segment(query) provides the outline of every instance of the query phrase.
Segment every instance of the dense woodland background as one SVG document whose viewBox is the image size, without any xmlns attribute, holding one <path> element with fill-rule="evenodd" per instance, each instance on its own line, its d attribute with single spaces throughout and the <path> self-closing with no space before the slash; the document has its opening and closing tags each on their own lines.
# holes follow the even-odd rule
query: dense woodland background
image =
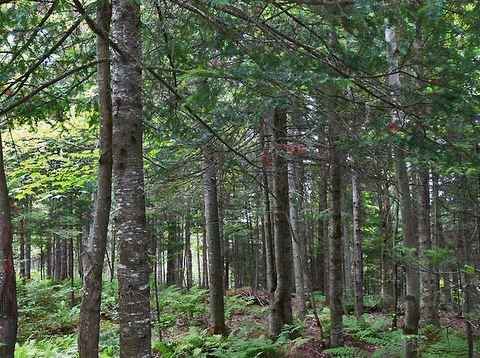
<svg viewBox="0 0 480 358">
<path fill-rule="evenodd" d="M 0 1 L 0 357 L 478 357 L 480 346 L 480 100 L 480 4 L 473 0 L 284 0 L 280 1 L 180 0 L 74 0 Z"/>
</svg>

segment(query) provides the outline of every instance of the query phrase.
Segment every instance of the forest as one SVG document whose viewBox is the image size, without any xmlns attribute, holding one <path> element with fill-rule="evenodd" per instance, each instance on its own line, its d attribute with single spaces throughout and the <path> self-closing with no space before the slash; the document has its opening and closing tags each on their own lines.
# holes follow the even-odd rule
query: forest
<svg viewBox="0 0 480 358">
<path fill-rule="evenodd" d="M 480 357 L 480 2 L 471 0 L 0 0 L 0 358 L 277 358 L 350 357 L 397 358 Z"/>
</svg>

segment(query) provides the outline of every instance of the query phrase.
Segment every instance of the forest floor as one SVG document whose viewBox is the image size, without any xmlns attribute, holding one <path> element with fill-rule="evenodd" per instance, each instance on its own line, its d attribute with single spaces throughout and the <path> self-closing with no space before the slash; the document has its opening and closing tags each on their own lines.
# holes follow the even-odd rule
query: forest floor
<svg viewBox="0 0 480 358">
<path fill-rule="evenodd" d="M 358 357 L 389 358 L 402 357 L 402 348 L 405 337 L 399 329 L 391 329 L 391 317 L 380 312 L 375 297 L 366 297 L 367 312 L 360 321 L 349 315 L 344 318 L 346 347 L 330 349 L 326 348 L 326 340 L 320 338 L 322 332 L 327 338 L 329 329 L 328 308 L 324 307 L 324 297 L 318 293 L 314 294 L 321 325 L 321 331 L 312 309 L 308 311 L 305 321 L 296 321 L 285 329 L 276 341 L 269 339 L 267 333 L 268 311 L 268 294 L 248 289 L 230 290 L 226 298 L 226 312 L 229 335 L 225 337 L 209 334 L 207 327 L 207 294 L 204 289 L 194 288 L 188 292 L 171 287 L 161 289 L 158 300 L 160 315 L 156 315 L 156 300 L 152 300 L 155 323 L 153 329 L 153 350 L 158 357 L 169 358 L 212 357 L 251 358 L 269 358 Z M 76 282 L 74 287 L 75 301 L 72 306 L 72 289 L 68 283 L 55 284 L 49 281 L 33 280 L 25 283 L 19 282 L 18 292 L 20 320 L 19 327 L 19 342 L 15 358 L 62 358 L 77 357 L 76 330 L 79 314 L 80 283 Z M 463 321 L 453 313 L 442 313 L 442 327 L 424 326 L 417 338 L 421 357 L 450 357 L 455 358 L 467 357 L 467 345 L 463 333 Z M 106 282 L 102 295 L 101 358 L 119 357 L 117 284 Z M 477 334 L 477 350 L 480 344 Z"/>
</svg>

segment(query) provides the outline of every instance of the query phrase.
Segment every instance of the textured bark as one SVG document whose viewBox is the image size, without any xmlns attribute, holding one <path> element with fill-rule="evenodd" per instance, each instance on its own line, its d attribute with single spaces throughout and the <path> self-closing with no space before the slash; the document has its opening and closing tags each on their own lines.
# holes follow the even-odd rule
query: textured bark
<svg viewBox="0 0 480 358">
<path fill-rule="evenodd" d="M 177 223 L 173 219 L 169 221 L 168 226 L 167 251 L 167 266 L 166 281 L 167 285 L 175 285 L 177 282 L 178 271 L 177 252 Z"/>
<path fill-rule="evenodd" d="M 363 246 L 362 221 L 362 202 L 360 185 L 358 175 L 355 171 L 352 174 L 352 193 L 353 215 L 353 229 L 354 259 L 353 265 L 354 271 L 355 301 L 355 313 L 358 320 L 362 315 L 364 310 L 363 297 L 364 294 L 363 289 L 363 251 L 362 244 Z"/>
<path fill-rule="evenodd" d="M 84 248 L 83 259 L 84 280 L 83 295 L 80 310 L 79 334 L 78 341 L 79 353 L 81 358 L 98 358 L 99 331 L 100 325 L 100 313 L 102 282 L 102 275 L 106 250 L 111 201 L 112 179 L 112 106 L 110 76 L 109 45 L 108 40 L 97 34 L 97 58 L 100 62 L 97 66 L 98 101 L 100 113 L 100 157 L 98 170 L 97 189 L 93 218 L 93 224 Z M 111 14 L 111 6 L 108 0 L 101 0 L 97 6 L 97 25 L 104 33 L 109 34 Z"/>
<path fill-rule="evenodd" d="M 272 135 L 274 149 L 273 158 L 273 182 L 274 204 L 273 210 L 274 218 L 274 236 L 275 256 L 276 276 L 277 286 L 274 294 L 271 308 L 270 327 L 270 334 L 274 337 L 278 336 L 285 324 L 290 324 L 292 320 L 292 312 L 290 292 L 292 279 L 292 249 L 288 219 L 288 203 L 289 199 L 288 188 L 288 169 L 287 162 L 282 151 L 287 143 L 287 133 L 286 129 L 287 123 L 286 112 L 276 107 L 273 118 L 273 137 Z"/>
<path fill-rule="evenodd" d="M 31 253 L 31 230 L 29 229 L 29 225 L 28 221 L 26 221 L 25 226 L 25 278 L 28 280 L 32 279 L 31 278 L 32 262 Z M 32 203 L 31 198 L 27 198 L 26 208 L 27 214 L 31 214 L 31 209 Z"/>
<path fill-rule="evenodd" d="M 68 269 L 68 265 L 69 247 L 68 243 L 67 238 L 63 238 L 61 241 L 61 279 L 62 281 L 67 279 L 68 277 L 69 270 Z"/>
<path fill-rule="evenodd" d="M 207 144 L 204 148 L 204 200 L 205 212 L 206 234 L 208 245 L 209 298 L 209 308 L 212 332 L 216 334 L 224 334 L 226 331 L 225 323 L 224 302 L 223 260 L 221 249 L 221 238 L 219 224 L 218 202 L 217 191 L 217 167 L 215 157 L 215 153 L 211 144 Z"/>
<path fill-rule="evenodd" d="M 83 266 L 85 270 L 84 283 L 84 292 L 80 309 L 79 346 L 80 357 L 98 357 L 98 349 L 101 294 L 103 265 L 106 247 L 111 200 L 112 172 L 112 109 L 110 87 L 110 70 L 108 41 L 101 36 L 97 35 L 97 59 L 107 61 L 97 64 L 97 71 L 98 101 L 101 115 L 100 142 L 100 148 L 101 156 L 99 162 L 99 170 L 97 184 L 97 192 L 94 211 L 93 226 L 88 238 L 85 249 Z M 97 11 L 97 26 L 105 33 L 109 33 L 111 10 L 109 2 L 105 0 L 98 4 Z"/>
<path fill-rule="evenodd" d="M 225 177 L 224 168 L 225 155 L 224 151 L 221 147 L 216 150 L 217 164 L 218 178 L 217 182 L 218 192 L 218 204 L 219 228 L 221 251 L 222 262 L 223 270 L 224 290 L 226 291 L 228 288 L 228 273 L 229 245 L 226 241 L 224 229 L 225 205 L 225 200 L 226 200 L 224 184 Z"/>
<path fill-rule="evenodd" d="M 138 2 L 127 0 L 113 0 L 112 5 L 112 38 L 123 51 L 122 55 L 115 51 L 112 63 L 113 142 L 113 184 L 116 206 L 116 235 L 119 245 L 119 262 L 117 270 L 119 285 L 120 350 L 120 358 L 136 358 L 151 357 L 150 297 L 149 280 L 149 267 L 147 258 L 148 238 L 146 234 L 143 156 L 142 89 L 141 55 L 140 6 Z"/>
<path fill-rule="evenodd" d="M 435 297 L 435 277 L 433 272 L 434 268 L 429 265 L 427 253 L 432 248 L 431 233 L 430 227 L 431 223 L 430 218 L 430 179 L 428 170 L 420 170 L 418 174 L 417 196 L 418 204 L 418 232 L 420 247 L 419 253 L 422 259 L 426 269 L 421 272 L 421 292 L 420 307 L 422 320 L 430 324 L 439 325 L 438 312 Z"/>
<path fill-rule="evenodd" d="M 442 232 L 441 213 L 441 207 L 439 193 L 439 178 L 437 174 L 433 173 L 432 176 L 432 182 L 433 186 L 432 191 L 432 217 L 433 223 L 432 227 L 433 231 L 432 239 L 435 246 L 439 248 L 445 249 L 445 243 L 444 236 Z M 438 304 L 444 309 L 449 309 L 452 305 L 452 296 L 451 291 L 450 278 L 448 273 L 439 274 L 437 287 L 439 288 L 438 297 Z M 439 268 L 442 272 L 450 271 L 449 265 L 441 264 Z"/>
<path fill-rule="evenodd" d="M 186 288 L 189 289 L 192 287 L 193 283 L 193 278 L 192 274 L 193 268 L 192 256 L 191 245 L 190 219 L 190 215 L 188 212 L 185 217 L 185 247 L 186 269 Z"/>
<path fill-rule="evenodd" d="M 393 240 L 392 216 L 390 202 L 387 189 L 380 192 L 378 202 L 379 207 L 380 227 L 379 229 L 382 242 L 381 259 L 381 294 L 383 307 L 385 311 L 390 312 L 395 309 L 394 304 L 394 267 L 392 258 Z"/>
<path fill-rule="evenodd" d="M 270 150 L 267 135 L 270 124 L 270 120 L 265 120 L 262 124 L 260 132 L 260 141 L 262 153 L 264 157 L 262 168 L 262 182 L 264 210 L 264 223 L 263 228 L 265 239 L 266 270 L 266 280 L 267 290 L 272 293 L 275 291 L 276 285 L 275 260 L 273 238 L 271 215 L 270 199 L 268 174 L 269 166 Z"/>
<path fill-rule="evenodd" d="M 21 278 L 24 279 L 26 278 L 26 272 L 25 251 L 25 218 L 21 218 L 19 222 L 18 234 L 19 248 L 19 257 L 20 271 L 19 273 Z"/>
<path fill-rule="evenodd" d="M 183 260 L 184 246 L 184 240 L 182 228 L 181 223 L 179 223 L 179 227 L 176 231 L 176 236 L 175 247 L 176 253 L 175 257 L 177 270 L 175 277 L 175 283 L 177 287 L 182 288 L 184 280 L 184 264 Z"/>
<path fill-rule="evenodd" d="M 62 279 L 62 252 L 63 254 L 62 245 L 62 240 L 55 238 L 54 241 L 54 245 L 55 249 L 54 254 L 55 258 L 54 259 L 54 280 L 57 281 L 61 281 Z"/>
<path fill-rule="evenodd" d="M 343 331 L 343 314 L 342 297 L 343 293 L 342 276 L 342 261 L 343 256 L 342 245 L 342 223 L 341 210 L 342 192 L 341 188 L 342 182 L 341 156 L 337 147 L 339 138 L 338 131 L 338 119 L 332 111 L 329 121 L 329 154 L 330 172 L 331 196 L 330 206 L 331 218 L 331 231 L 329 239 L 329 299 L 331 327 L 330 343 L 332 347 L 342 346 L 344 342 Z"/>
<path fill-rule="evenodd" d="M 46 262 L 47 278 L 52 279 L 53 277 L 53 258 L 52 241 L 50 237 L 48 239 L 47 237 L 46 252 Z"/>
<path fill-rule="evenodd" d="M 197 268 L 198 278 L 197 276 L 199 286 L 202 286 L 202 271 L 200 255 L 200 243 L 199 234 L 197 230 L 196 239 L 196 245 L 197 251 L 196 249 L 197 255 L 196 254 L 197 264 Z"/>
<path fill-rule="evenodd" d="M 294 272 L 296 299 L 299 319 L 304 320 L 306 310 L 305 293 L 304 268 L 305 262 L 305 233 L 303 229 L 304 222 L 303 221 L 303 182 L 300 166 L 304 164 L 291 161 L 288 165 L 289 175 L 289 189 L 290 203 L 289 207 L 292 238 L 292 248 Z"/>
<path fill-rule="evenodd" d="M 317 231 L 319 251 L 317 259 L 319 266 L 318 283 L 319 289 L 326 295 L 326 302 L 328 305 L 329 292 L 328 294 L 329 288 L 329 263 L 327 258 L 329 257 L 328 228 L 328 221 L 325 217 L 325 212 L 328 208 L 327 190 L 328 188 L 328 171 L 325 164 L 320 166 L 320 178 L 318 188 L 319 191 L 318 196 L 318 207 L 319 215 Z"/>
<path fill-rule="evenodd" d="M 206 226 L 205 222 L 203 222 L 202 229 L 202 269 L 203 267 L 202 274 L 203 272 L 202 281 L 202 287 L 207 288 L 209 287 L 208 263 L 208 254 L 207 256 L 208 246 L 207 239 Z M 205 218 L 205 214 L 204 212 L 204 216 Z"/>
<path fill-rule="evenodd" d="M 12 247 L 13 238 L 10 211 L 10 204 L 8 192 L 4 165 L 3 152 L 3 145 L 0 133 L 0 357 L 5 358 L 13 358 L 14 354 L 17 331 L 17 312 L 16 283 Z"/>
<path fill-rule="evenodd" d="M 401 146 L 397 146 L 394 151 L 395 163 L 395 168 L 400 196 L 400 203 L 404 241 L 405 246 L 411 249 L 415 257 L 417 254 L 418 240 L 415 234 L 415 218 L 413 210 L 409 184 L 409 177 L 405 160 L 404 150 Z M 390 72 L 388 79 L 391 92 L 391 98 L 394 103 L 398 104 L 400 99 L 400 93 L 401 85 L 400 76 L 398 72 L 399 64 L 399 52 L 396 35 L 394 27 L 387 25 L 385 29 L 385 38 L 387 45 L 387 57 Z M 412 265 L 407 265 L 406 269 L 407 277 L 407 294 L 415 297 L 418 303 L 419 293 L 419 274 L 417 269 Z M 396 107 L 391 114 L 392 122 L 400 128 L 404 120 L 405 114 Z"/>
<path fill-rule="evenodd" d="M 403 333 L 406 335 L 405 340 L 405 358 L 417 358 L 417 348 L 416 337 L 414 336 L 418 334 L 418 327 L 420 315 L 419 313 L 418 302 L 414 296 L 407 295 L 405 298 L 405 321 L 403 329 Z"/>
</svg>

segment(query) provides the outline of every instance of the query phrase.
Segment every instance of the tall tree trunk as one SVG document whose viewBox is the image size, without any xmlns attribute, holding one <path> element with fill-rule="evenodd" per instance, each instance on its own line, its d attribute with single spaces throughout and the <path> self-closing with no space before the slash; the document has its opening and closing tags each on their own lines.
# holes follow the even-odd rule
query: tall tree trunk
<svg viewBox="0 0 480 358">
<path fill-rule="evenodd" d="M 193 278 L 192 274 L 193 266 L 192 258 L 191 243 L 191 231 L 190 224 L 191 220 L 189 211 L 187 212 L 185 218 L 185 246 L 186 268 L 186 286 L 188 290 L 192 287 L 193 283 Z"/>
<path fill-rule="evenodd" d="M 202 271 L 200 255 L 200 251 L 201 249 L 199 235 L 198 231 L 197 230 L 196 239 L 196 245 L 197 251 L 196 249 L 197 254 L 196 257 L 197 261 L 198 283 L 197 283 L 200 288 L 202 285 Z"/>
<path fill-rule="evenodd" d="M 319 266 L 318 281 L 318 288 L 325 294 L 328 300 L 329 283 L 328 282 L 329 263 L 327 258 L 329 257 L 328 228 L 328 221 L 326 218 L 325 212 L 328 207 L 327 191 L 328 189 L 328 172 L 325 164 L 321 164 L 320 169 L 320 176 L 318 188 L 318 221 L 317 223 L 318 227 L 317 231 L 318 251 L 318 255 L 316 260 Z"/>
<path fill-rule="evenodd" d="M 411 197 L 409 183 L 409 177 L 405 160 L 404 148 L 400 146 L 396 146 L 394 154 L 395 158 L 395 168 L 400 196 L 400 203 L 404 241 L 405 246 L 411 249 L 415 257 L 418 245 L 418 240 L 415 234 L 415 219 Z M 389 65 L 389 71 L 390 73 L 388 77 L 392 101 L 398 106 L 400 106 L 400 94 L 401 84 L 399 72 L 399 52 L 395 29 L 388 24 L 385 28 L 385 38 L 387 45 L 387 58 Z M 419 274 L 417 269 L 412 264 L 415 260 L 412 259 L 410 264 L 406 266 L 407 290 L 407 295 L 413 296 L 418 305 L 419 297 Z M 398 108 L 393 108 L 391 114 L 393 126 L 401 127 L 404 120 L 405 114 Z"/>
<path fill-rule="evenodd" d="M 25 278 L 28 280 L 32 279 L 31 278 L 32 265 L 31 248 L 31 231 L 28 219 L 26 222 L 25 233 Z M 31 198 L 27 198 L 26 206 L 26 210 L 28 215 L 28 217 L 30 217 L 32 206 L 32 200 Z"/>
<path fill-rule="evenodd" d="M 207 256 L 208 247 L 207 238 L 206 225 L 205 221 L 203 221 L 202 226 L 202 269 L 203 267 L 202 274 L 203 272 L 202 281 L 202 287 L 207 288 L 209 287 L 209 283 L 208 264 L 208 254 Z M 205 218 L 205 214 L 204 212 L 204 216 Z"/>
<path fill-rule="evenodd" d="M 18 234 L 19 248 L 20 277 L 21 277 L 23 281 L 26 277 L 26 271 L 25 250 L 25 228 L 26 226 L 25 221 L 26 221 L 24 217 L 22 217 L 19 222 Z M 21 214 L 25 216 L 25 213 Z"/>
<path fill-rule="evenodd" d="M 13 238 L 10 211 L 10 203 L 5 172 L 5 165 L 3 157 L 3 144 L 0 132 L 0 357 L 9 358 L 13 358 L 14 354 L 17 332 L 17 312 L 16 283 L 13 257 L 12 244 Z"/>
<path fill-rule="evenodd" d="M 304 243 L 305 239 L 304 234 L 302 213 L 303 205 L 303 180 L 300 173 L 301 171 L 300 166 L 304 164 L 292 161 L 288 164 L 289 176 L 289 187 L 290 203 L 289 207 L 292 242 L 292 248 L 294 272 L 296 299 L 298 307 L 298 317 L 302 320 L 304 319 L 306 310 L 305 295 L 304 269 L 305 251 Z"/>
<path fill-rule="evenodd" d="M 393 237 L 392 216 L 389 196 L 388 193 L 388 186 L 384 190 L 380 189 L 378 201 L 379 210 L 380 226 L 379 230 L 382 244 L 381 255 L 381 294 L 383 307 L 386 312 L 390 312 L 394 310 L 394 300 L 395 288 L 394 286 L 396 283 L 394 279 L 395 275 L 393 261 L 392 259 L 394 238 Z"/>
<path fill-rule="evenodd" d="M 178 270 L 177 263 L 178 265 L 176 252 L 177 244 L 177 223 L 173 219 L 169 221 L 168 226 L 167 251 L 167 274 L 166 281 L 167 285 L 176 285 L 177 281 Z"/>
<path fill-rule="evenodd" d="M 421 169 L 418 173 L 417 197 L 418 199 L 418 232 L 420 247 L 419 253 L 426 267 L 421 273 L 421 297 L 420 301 L 421 317 L 426 323 L 439 325 L 435 296 L 435 291 L 436 287 L 433 269 L 428 260 L 428 252 L 432 249 L 431 232 L 430 227 L 431 223 L 430 218 L 430 180 L 429 171 Z"/>
<path fill-rule="evenodd" d="M 432 215 L 433 223 L 432 227 L 433 229 L 433 239 L 435 246 L 441 249 L 445 249 L 445 243 L 444 236 L 442 232 L 441 213 L 441 207 L 439 193 L 439 178 L 438 174 L 434 173 L 432 175 L 432 182 L 433 186 L 432 191 L 432 207 L 433 211 Z M 438 285 L 440 290 L 438 300 L 439 305 L 444 309 L 449 309 L 452 305 L 452 297 L 449 273 L 441 273 L 438 278 Z M 450 266 L 442 263 L 439 267 L 439 271 L 450 271 Z"/>
<path fill-rule="evenodd" d="M 142 72 L 140 66 L 142 52 L 140 26 L 140 3 L 128 0 L 113 0 L 112 5 L 112 38 L 124 52 L 122 54 L 114 52 L 112 64 L 112 82 L 113 124 L 112 146 L 113 150 L 113 184 L 117 214 L 116 237 L 119 242 L 119 254 L 120 258 L 117 273 L 119 284 L 120 349 L 120 358 L 142 358 L 151 356 L 150 298 L 149 277 L 149 268 L 147 256 L 148 238 L 146 234 L 143 153 L 142 92 Z"/>
<path fill-rule="evenodd" d="M 68 277 L 69 270 L 68 269 L 69 249 L 69 243 L 67 239 L 68 238 L 63 238 L 62 241 L 62 263 L 61 261 L 62 266 L 62 270 L 61 279 L 62 281 L 67 279 Z"/>
<path fill-rule="evenodd" d="M 342 179 L 341 156 L 338 147 L 338 119 L 332 111 L 329 121 L 329 155 L 330 171 L 331 195 L 330 209 L 331 215 L 331 233 L 329 239 L 329 297 L 331 328 L 330 343 L 332 347 L 342 346 L 344 342 L 343 333 L 343 312 L 342 297 L 343 293 L 342 276 L 342 261 L 343 256 L 342 247 L 342 219 L 341 215 L 342 187 Z"/>
<path fill-rule="evenodd" d="M 184 275 L 183 258 L 184 248 L 184 244 L 182 226 L 181 221 L 177 230 L 176 229 L 175 250 L 176 254 L 175 257 L 177 270 L 175 278 L 175 283 L 177 287 L 181 288 L 183 287 Z"/>
<path fill-rule="evenodd" d="M 218 190 L 218 204 L 219 226 L 221 253 L 223 270 L 224 290 L 225 292 L 228 288 L 228 282 L 224 279 L 228 276 L 227 272 L 228 268 L 228 256 L 229 258 L 228 244 L 225 239 L 224 225 L 225 209 L 225 203 L 226 199 L 224 186 L 225 176 L 224 168 L 225 154 L 223 149 L 220 145 L 216 152 L 217 160 L 217 164 L 218 178 L 217 182 Z"/>
<path fill-rule="evenodd" d="M 354 171 L 352 174 L 352 192 L 353 214 L 353 231 L 354 253 L 354 260 L 353 264 L 354 268 L 355 294 L 355 312 L 357 319 L 360 319 L 363 313 L 364 308 L 363 297 L 364 294 L 363 289 L 363 250 L 362 245 L 363 241 L 362 226 L 362 201 L 360 185 L 358 175 L 358 173 Z"/>
<path fill-rule="evenodd" d="M 62 266 L 61 263 L 62 257 L 61 259 L 62 253 L 62 241 L 58 238 L 54 238 L 54 280 L 59 282 L 62 278 L 61 277 L 62 273 L 61 270 Z"/>
<path fill-rule="evenodd" d="M 262 183 L 264 207 L 264 225 L 263 225 L 265 240 L 266 262 L 266 276 L 267 290 L 272 293 L 275 291 L 276 285 L 275 260 L 272 226 L 271 215 L 268 171 L 271 167 L 270 158 L 271 158 L 270 147 L 268 141 L 269 139 L 266 134 L 270 132 L 267 128 L 271 125 L 269 120 L 264 120 L 260 132 L 260 141 L 263 159 L 262 168 Z"/>
<path fill-rule="evenodd" d="M 277 337 L 280 333 L 284 325 L 292 323 L 292 312 L 290 291 L 292 279 L 292 248 L 288 218 L 289 205 L 288 182 L 288 167 L 286 158 L 282 150 L 287 143 L 287 118 L 285 109 L 275 108 L 273 119 L 273 133 L 272 140 L 274 148 L 273 159 L 273 182 L 274 204 L 273 212 L 274 216 L 274 236 L 276 279 L 277 286 L 275 290 L 271 307 L 270 328 L 270 333 L 273 337 Z"/>
<path fill-rule="evenodd" d="M 102 275 L 106 250 L 111 203 L 112 179 L 112 105 L 111 88 L 109 43 L 107 39 L 97 33 L 96 44 L 96 55 L 99 62 L 97 66 L 97 76 L 98 102 L 100 114 L 100 156 L 97 181 L 97 191 L 95 199 L 92 227 L 88 235 L 87 241 L 83 246 L 82 272 L 84 272 L 84 280 L 83 295 L 80 310 L 79 338 L 78 342 L 80 357 L 98 357 L 100 313 L 102 282 Z M 97 5 L 97 27 L 105 34 L 110 34 L 111 8 L 110 0 L 101 0 Z"/>
<path fill-rule="evenodd" d="M 215 334 L 222 334 L 226 333 L 224 307 L 223 261 L 221 249 L 221 237 L 219 229 L 218 199 L 217 196 L 217 169 L 215 157 L 215 153 L 211 144 L 207 144 L 204 148 L 204 197 L 205 211 L 206 233 L 208 245 L 209 297 L 209 307 L 212 329 Z"/>
<path fill-rule="evenodd" d="M 46 251 L 46 263 L 47 269 L 46 267 L 47 273 L 47 278 L 52 279 L 53 277 L 53 268 L 52 251 L 53 253 L 52 246 L 52 241 L 50 237 L 47 238 Z"/>
</svg>

